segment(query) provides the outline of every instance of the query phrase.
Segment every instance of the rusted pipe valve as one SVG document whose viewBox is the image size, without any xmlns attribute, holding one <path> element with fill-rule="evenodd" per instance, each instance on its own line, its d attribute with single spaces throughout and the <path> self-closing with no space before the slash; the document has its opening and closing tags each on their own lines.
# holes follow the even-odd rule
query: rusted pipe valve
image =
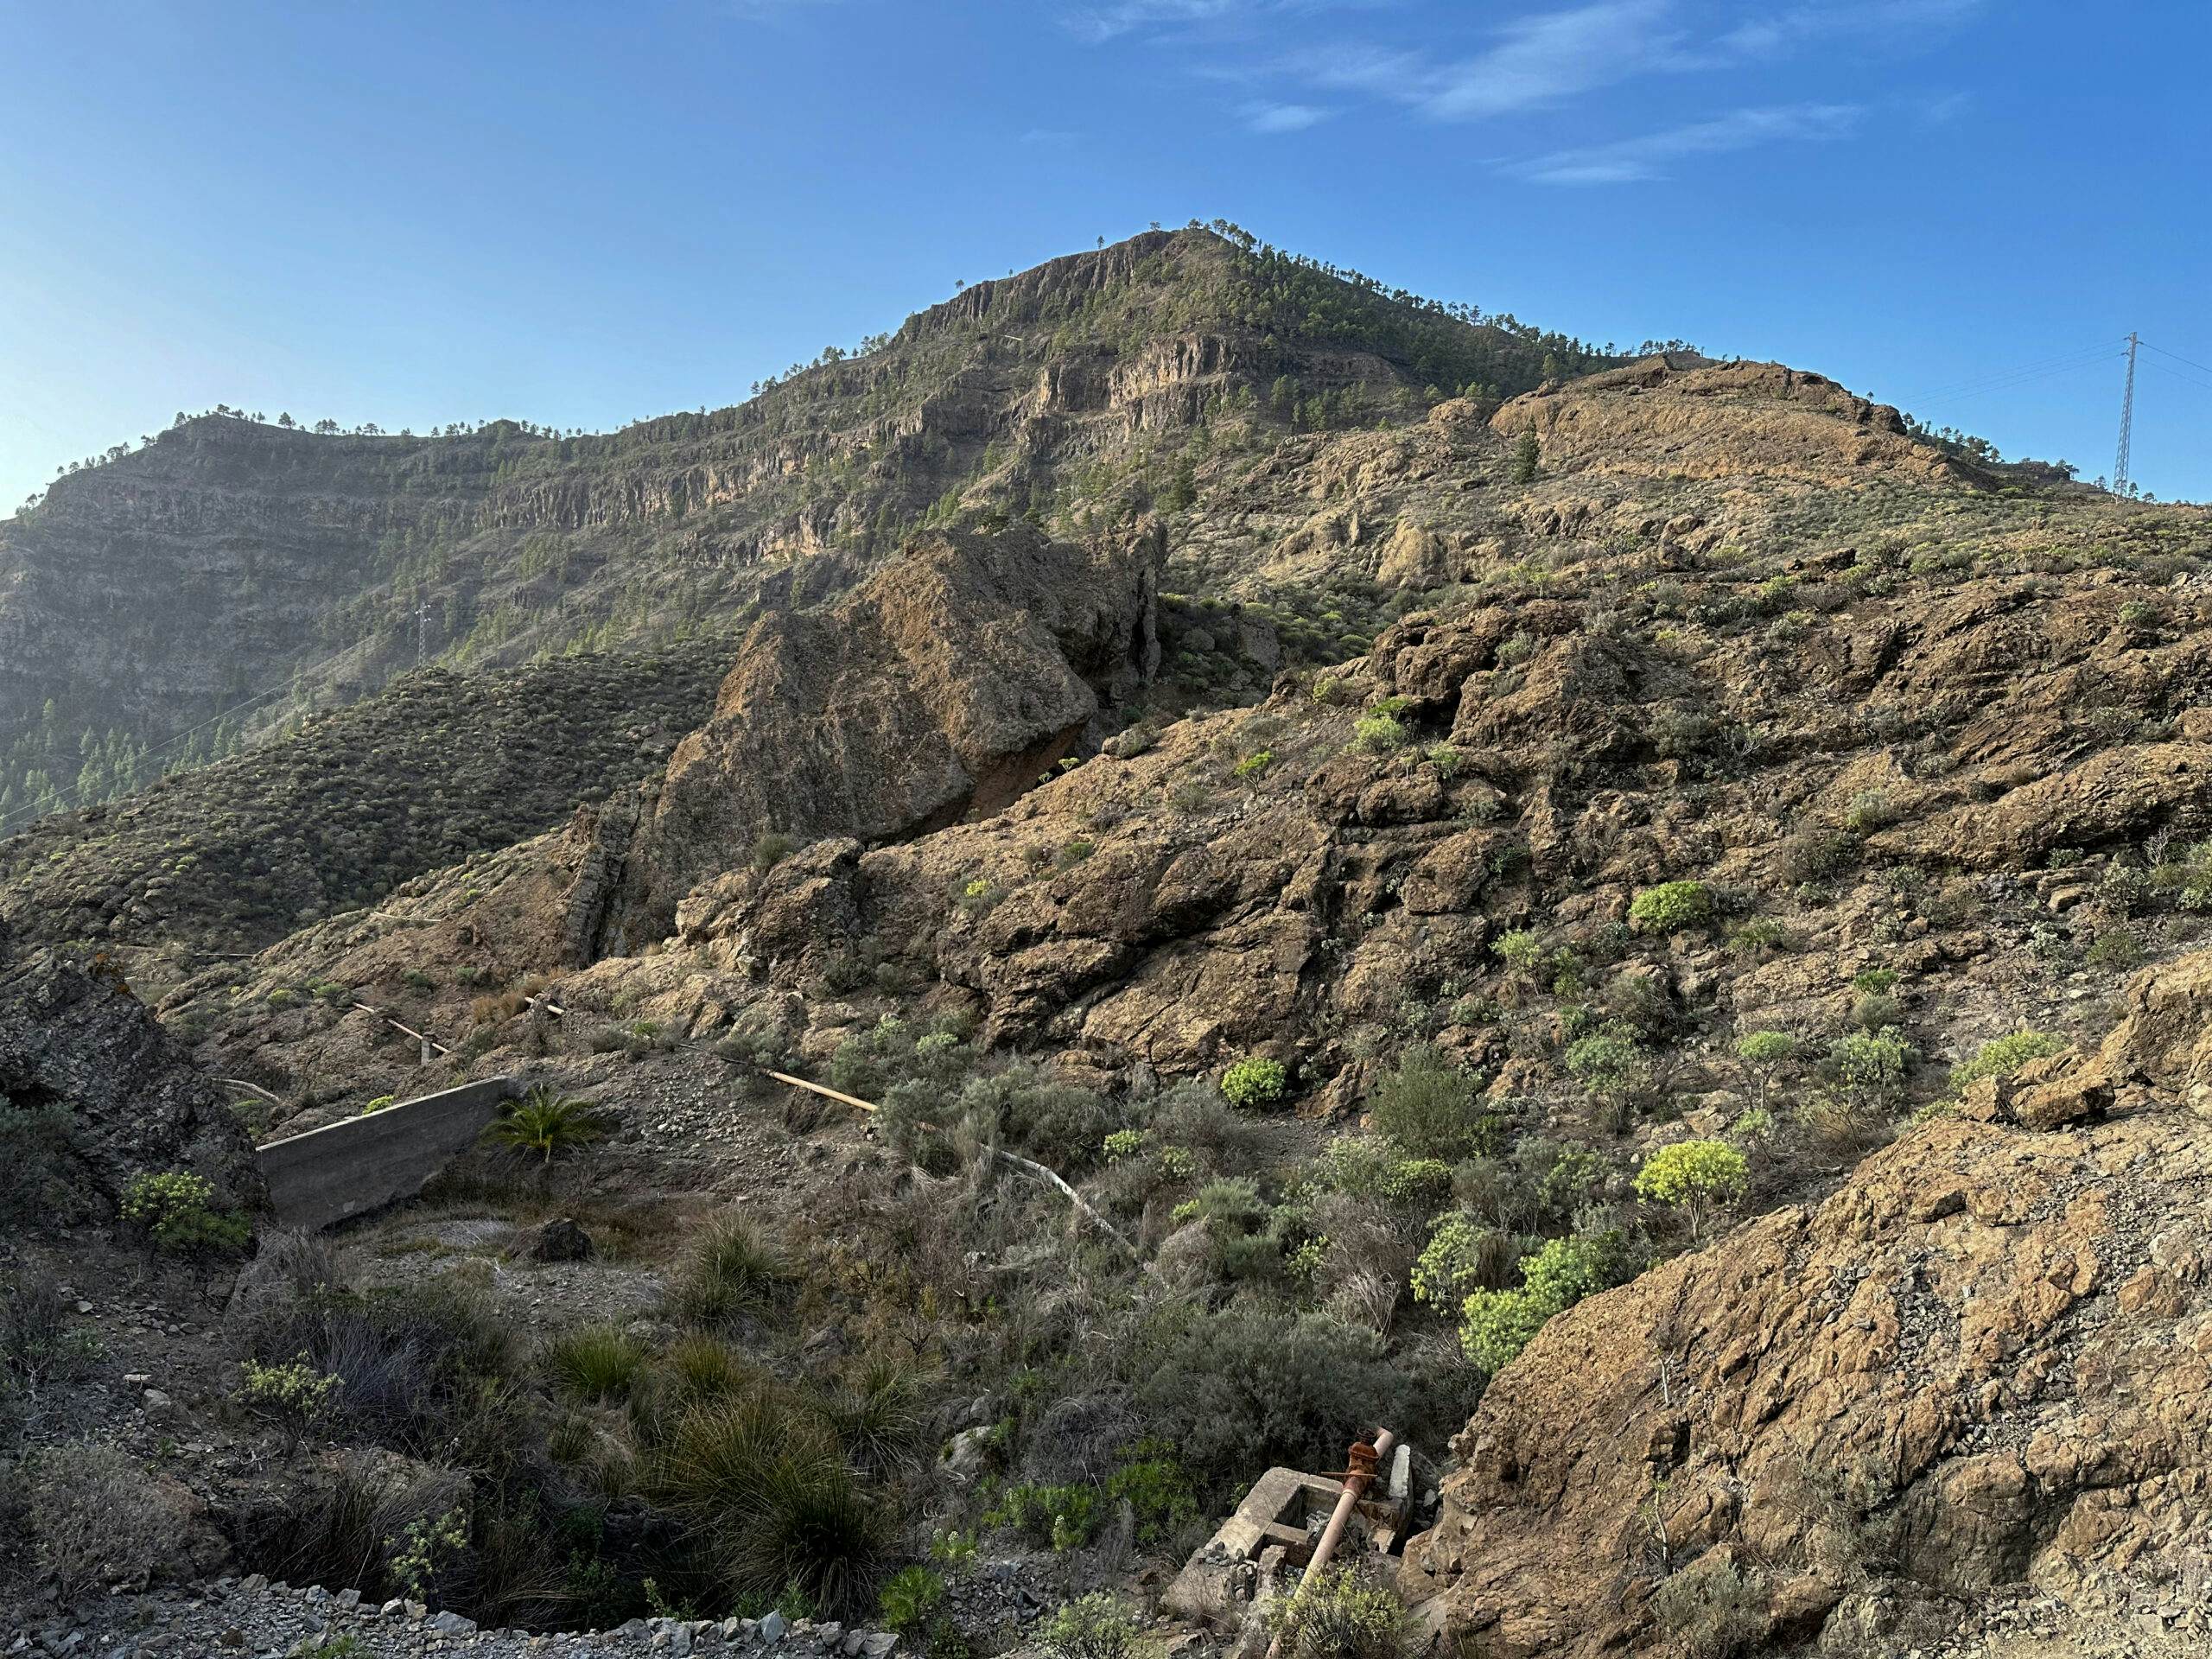
<svg viewBox="0 0 2212 1659">
<path fill-rule="evenodd" d="M 1285 1633 L 1294 1631 L 1299 1605 L 1309 1587 L 1328 1566 L 1347 1526 L 1352 1511 L 1378 1473 L 1382 1462 L 1395 1446 L 1395 1436 L 1390 1430 L 1382 1429 L 1371 1442 L 1356 1441 L 1349 1450 L 1342 1491 L 1317 1548 L 1285 1611 L 1280 1630 L 1267 1649 L 1267 1659 L 1279 1659 Z"/>
</svg>

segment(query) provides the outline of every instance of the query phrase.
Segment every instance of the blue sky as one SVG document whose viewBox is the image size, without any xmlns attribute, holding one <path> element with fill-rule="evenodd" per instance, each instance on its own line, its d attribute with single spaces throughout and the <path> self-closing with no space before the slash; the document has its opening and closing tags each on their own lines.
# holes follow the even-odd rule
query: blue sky
<svg viewBox="0 0 2212 1659">
<path fill-rule="evenodd" d="M 2110 470 L 2120 392 L 2119 339 L 2132 327 L 2180 359 L 2144 354 L 2133 471 L 2160 496 L 2212 497 L 2212 276 L 2203 210 L 2212 131 L 2202 92 L 2212 6 L 1941 0 L 1608 0 L 1577 6 L 1389 0 L 747 0 L 324 4 L 0 0 L 10 75 L 0 108 L 0 503 L 10 507 L 65 462 L 215 403 L 396 428 L 502 415 L 587 429 L 741 398 L 760 375 L 877 329 L 970 282 L 1161 222 L 1227 216 L 1278 245 L 1598 340 L 1683 336 L 1721 353 L 1782 359 L 2024 452 Z"/>
</svg>

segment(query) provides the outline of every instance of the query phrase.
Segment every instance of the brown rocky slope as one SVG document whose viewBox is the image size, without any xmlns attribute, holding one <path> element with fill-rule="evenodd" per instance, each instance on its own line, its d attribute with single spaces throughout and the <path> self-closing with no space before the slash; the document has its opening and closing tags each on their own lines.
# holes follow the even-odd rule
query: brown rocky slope
<svg viewBox="0 0 2212 1659">
<path fill-rule="evenodd" d="M 1474 1632 L 1499 1656 L 1643 1651 L 1656 1638 L 1654 1595 L 1672 1574 L 1724 1575 L 1746 1586 L 1764 1634 L 1899 1647 L 1926 1640 L 1930 1609 L 2021 1585 L 2079 1611 L 2202 1630 L 2208 1444 L 2212 1442 L 2211 1117 L 2203 1110 L 2202 1039 L 2212 1016 L 2212 955 L 2199 953 L 2140 976 L 2128 991 L 2129 1015 L 2094 1054 L 2056 1056 L 2017 1092 L 2043 1095 L 2042 1128 L 2023 1126 L 1993 1086 L 1867 1161 L 1824 1204 L 1789 1207 L 1560 1316 L 1495 1381 L 1460 1441 L 1441 1523 L 1409 1552 L 1402 1582 L 1440 1624 Z"/>
</svg>

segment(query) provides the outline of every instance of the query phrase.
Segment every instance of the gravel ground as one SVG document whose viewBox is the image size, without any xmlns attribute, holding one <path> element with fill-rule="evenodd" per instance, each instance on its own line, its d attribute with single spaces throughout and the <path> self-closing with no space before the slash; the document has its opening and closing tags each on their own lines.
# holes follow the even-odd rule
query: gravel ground
<svg viewBox="0 0 2212 1659">
<path fill-rule="evenodd" d="M 0 1655 L 120 1659 L 373 1659 L 429 1654 L 482 1659 L 519 1659 L 519 1656 L 732 1656 L 736 1659 L 772 1653 L 784 1659 L 880 1659 L 906 1650 L 896 1635 L 805 1621 L 788 1624 L 776 1614 L 760 1621 L 636 1620 L 607 1632 L 546 1635 L 505 1630 L 484 1631 L 465 1618 L 410 1602 L 362 1603 L 353 1592 L 272 1584 L 257 1575 L 241 1580 L 224 1578 L 195 1591 L 116 1597 L 92 1615 L 71 1619 L 50 1619 L 16 1630 Z"/>
</svg>

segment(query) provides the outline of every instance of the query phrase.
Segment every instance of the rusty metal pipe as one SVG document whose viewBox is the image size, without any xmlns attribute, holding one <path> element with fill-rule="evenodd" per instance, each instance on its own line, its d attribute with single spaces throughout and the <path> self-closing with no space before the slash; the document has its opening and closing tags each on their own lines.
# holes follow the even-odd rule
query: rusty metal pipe
<svg viewBox="0 0 2212 1659">
<path fill-rule="evenodd" d="M 1349 1522 L 1351 1513 L 1397 1444 L 1393 1432 L 1382 1428 L 1371 1444 L 1357 1441 L 1350 1450 L 1343 1489 L 1313 1557 L 1306 1567 L 1284 1617 L 1281 1630 L 1267 1649 L 1267 1659 L 1280 1659 L 1283 1634 L 1295 1630 L 1296 1608 L 1310 1586 L 1328 1566 Z"/>
</svg>

